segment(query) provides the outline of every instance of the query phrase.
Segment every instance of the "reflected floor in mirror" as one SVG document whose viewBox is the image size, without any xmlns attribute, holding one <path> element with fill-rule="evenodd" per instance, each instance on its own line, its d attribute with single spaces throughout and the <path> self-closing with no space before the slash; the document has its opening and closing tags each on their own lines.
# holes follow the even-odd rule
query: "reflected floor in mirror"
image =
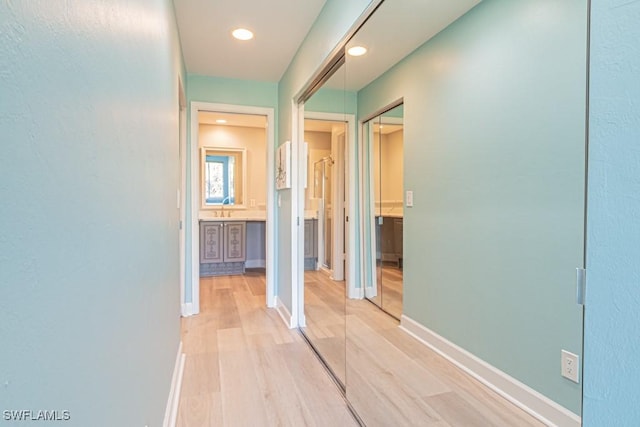
<svg viewBox="0 0 640 427">
<path fill-rule="evenodd" d="M 182 335 L 183 351 L 186 356 L 177 426 L 182 427 L 225 426 L 357 426 L 339 391 L 298 331 L 287 329 L 276 310 L 265 308 L 265 275 L 259 272 L 249 272 L 245 275 L 205 278 L 201 279 L 200 286 L 201 314 L 182 319 Z"/>
<path fill-rule="evenodd" d="M 305 313 L 306 327 L 302 330 L 340 381 L 345 385 L 345 281 L 333 281 L 325 271 L 305 271 Z"/>
<path fill-rule="evenodd" d="M 368 300 L 347 300 L 347 398 L 367 426 L 479 426 L 540 426 L 544 425 L 495 393 L 401 330 L 397 321 L 380 310 Z"/>
<path fill-rule="evenodd" d="M 395 265 L 384 264 L 382 268 L 382 275 L 383 279 L 382 284 L 381 300 L 382 308 L 391 315 L 399 319 L 402 315 L 403 299 L 403 271 Z"/>
</svg>

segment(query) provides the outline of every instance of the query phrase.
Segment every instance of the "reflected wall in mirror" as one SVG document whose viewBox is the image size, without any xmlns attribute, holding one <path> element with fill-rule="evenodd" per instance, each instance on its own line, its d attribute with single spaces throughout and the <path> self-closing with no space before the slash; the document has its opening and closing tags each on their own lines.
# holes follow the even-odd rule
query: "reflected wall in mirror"
<svg viewBox="0 0 640 427">
<path fill-rule="evenodd" d="M 386 0 L 346 46 L 367 46 L 366 55 L 346 58 L 346 90 L 356 92 L 358 118 L 363 136 L 374 134 L 376 116 L 401 101 L 403 105 L 404 190 L 414 191 L 414 207 L 403 209 L 403 304 L 400 324 L 367 300 L 347 299 L 347 398 L 366 425 L 411 425 L 417 420 L 450 425 L 540 425 L 539 415 L 555 425 L 579 425 L 581 409 L 581 386 L 561 376 L 559 355 L 563 349 L 582 356 L 582 307 L 575 304 L 575 268 L 583 267 L 585 170 L 586 1 L 523 0 L 516 2 L 493 1 L 435 1 Z M 385 261 L 384 229 L 376 246 L 375 215 L 365 211 L 369 205 L 382 217 L 385 206 L 384 188 L 373 189 L 375 150 L 369 151 L 363 143 L 359 150 L 360 226 L 361 280 L 364 297 L 384 302 L 385 289 L 376 287 L 375 260 Z M 411 335 L 418 337 L 520 404 L 523 411 L 467 377 Z"/>
<path fill-rule="evenodd" d="M 372 219 L 375 225 L 375 259 L 376 271 L 376 295 L 368 298 L 386 312 L 399 320 L 402 314 L 403 254 L 403 119 L 403 106 L 399 105 L 371 119 L 366 127 L 372 131 L 367 134 L 368 147 L 372 154 L 373 164 L 373 204 L 370 208 Z"/>
<path fill-rule="evenodd" d="M 266 209 L 266 186 L 263 181 L 266 171 L 266 151 L 267 137 L 265 116 L 258 115 L 202 111 L 198 113 L 199 127 L 198 137 L 200 152 L 201 205 L 202 215 L 207 216 L 223 209 L 248 209 L 259 211 Z"/>
<path fill-rule="evenodd" d="M 345 199 L 345 150 L 348 142 L 345 103 L 347 95 L 342 88 L 344 79 L 344 69 L 340 68 L 305 104 L 304 137 L 307 155 L 306 163 L 307 183 L 304 193 L 304 288 L 304 307 L 301 317 L 304 321 L 302 332 L 337 380 L 344 387 L 346 381 L 345 362 L 345 225 L 344 221 Z"/>
</svg>

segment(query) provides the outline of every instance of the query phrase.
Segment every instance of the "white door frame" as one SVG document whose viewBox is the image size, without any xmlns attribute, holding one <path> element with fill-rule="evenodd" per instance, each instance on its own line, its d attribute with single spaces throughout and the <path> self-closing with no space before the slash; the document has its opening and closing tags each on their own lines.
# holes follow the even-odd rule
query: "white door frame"
<svg viewBox="0 0 640 427">
<path fill-rule="evenodd" d="M 267 120 L 267 141 L 266 148 L 267 160 L 266 175 L 265 179 L 267 184 L 266 209 L 266 303 L 267 307 L 275 307 L 275 248 L 275 173 L 275 114 L 273 108 L 202 102 L 191 102 L 190 106 L 191 142 L 190 158 L 191 166 L 191 252 L 191 281 L 188 285 L 192 290 L 192 299 L 189 312 L 182 315 L 193 315 L 199 313 L 199 284 L 200 280 L 199 269 L 199 220 L 198 215 L 200 208 L 200 164 L 198 111 L 206 111 L 258 115 L 265 116 Z"/>
<path fill-rule="evenodd" d="M 182 81 L 178 80 L 179 96 L 179 151 L 180 173 L 178 193 L 179 223 L 179 255 L 180 259 L 179 264 L 180 278 L 179 282 L 180 290 L 180 295 L 181 311 L 182 317 L 186 315 L 185 295 L 186 277 L 186 247 L 185 243 L 186 209 L 186 168 L 187 158 L 186 153 L 187 131 L 187 107 L 186 98 Z"/>
</svg>

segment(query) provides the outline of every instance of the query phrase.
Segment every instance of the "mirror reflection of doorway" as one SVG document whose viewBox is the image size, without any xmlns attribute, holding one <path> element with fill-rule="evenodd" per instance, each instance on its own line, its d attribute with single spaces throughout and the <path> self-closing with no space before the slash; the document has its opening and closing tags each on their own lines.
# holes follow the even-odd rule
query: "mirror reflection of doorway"
<svg viewBox="0 0 640 427">
<path fill-rule="evenodd" d="M 403 106 L 399 105 L 369 120 L 369 146 L 372 154 L 373 210 L 375 228 L 376 294 L 368 299 L 398 320 L 402 314 L 404 253 L 403 248 L 403 193 Z"/>
<path fill-rule="evenodd" d="M 332 268 L 332 234 L 333 230 L 332 213 L 331 193 L 332 185 L 332 167 L 336 161 L 329 155 L 321 158 L 313 163 L 314 177 L 313 191 L 314 199 L 317 200 L 317 209 L 322 230 L 319 242 L 321 257 L 319 262 L 321 266 L 330 271 Z"/>
<path fill-rule="evenodd" d="M 306 338 L 342 386 L 346 383 L 345 372 L 345 322 L 344 318 L 346 285 L 344 269 L 345 228 L 340 226 L 344 221 L 345 197 L 345 148 L 347 124 L 344 120 L 305 118 L 304 123 L 304 137 L 306 149 L 307 179 L 304 201 L 305 222 L 304 233 L 304 311 L 305 326 L 301 329 Z M 336 113 L 336 117 L 344 116 Z M 315 113 L 308 113 L 313 117 Z"/>
</svg>

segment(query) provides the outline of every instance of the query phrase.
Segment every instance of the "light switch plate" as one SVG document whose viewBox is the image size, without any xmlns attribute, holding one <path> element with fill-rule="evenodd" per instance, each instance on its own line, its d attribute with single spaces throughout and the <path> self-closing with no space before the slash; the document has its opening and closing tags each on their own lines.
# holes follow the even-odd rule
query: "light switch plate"
<svg viewBox="0 0 640 427">
<path fill-rule="evenodd" d="M 406 193 L 406 206 L 409 207 L 413 207 L 413 191 L 409 190 L 407 190 Z"/>
</svg>

